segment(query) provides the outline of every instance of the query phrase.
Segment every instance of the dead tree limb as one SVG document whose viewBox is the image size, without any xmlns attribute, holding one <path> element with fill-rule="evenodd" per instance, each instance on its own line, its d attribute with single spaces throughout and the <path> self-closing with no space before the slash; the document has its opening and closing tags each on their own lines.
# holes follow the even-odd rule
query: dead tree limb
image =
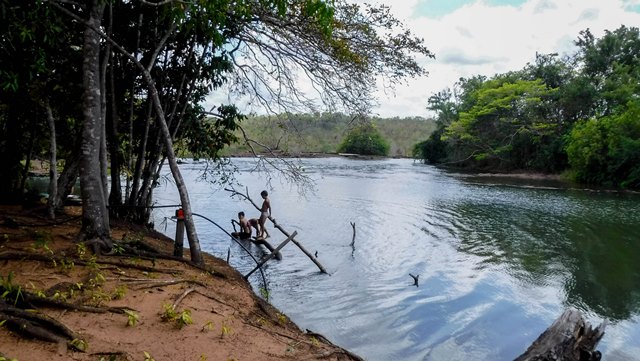
<svg viewBox="0 0 640 361">
<path fill-rule="evenodd" d="M 583 317 L 579 311 L 574 309 L 568 309 L 546 330 L 533 343 L 522 355 L 515 359 L 515 361 L 599 361 L 601 358 L 601 353 L 595 349 L 598 343 L 603 336 L 606 323 L 601 324 L 594 329 Z"/>
<path fill-rule="evenodd" d="M 309 252 L 303 245 L 294 238 L 283 228 L 277 223 L 273 217 L 269 216 L 268 218 L 273 224 L 275 228 L 281 231 L 287 238 L 291 237 L 291 241 L 310 259 L 313 261 L 322 273 L 328 273 L 324 267 L 320 264 L 316 257 Z M 258 211 L 261 208 L 252 200 L 248 194 L 248 188 L 247 190 L 247 194 L 240 193 L 234 189 L 225 188 L 225 190 L 230 192 L 233 194 L 230 196 L 239 196 L 250 202 Z"/>
<path fill-rule="evenodd" d="M 270 254 L 259 262 L 255 268 L 244 276 L 245 279 L 248 279 L 248 277 L 261 267 L 269 260 L 274 257 L 278 255 L 280 250 L 291 240 L 297 235 L 297 231 L 293 231 L 295 232 L 284 241 L 276 248 L 272 250 Z"/>
<path fill-rule="evenodd" d="M 351 244 L 350 244 L 353 249 L 355 249 L 355 245 L 356 231 L 356 226 L 355 222 L 350 222 L 351 226 L 352 226 L 353 232 L 352 240 Z"/>
</svg>

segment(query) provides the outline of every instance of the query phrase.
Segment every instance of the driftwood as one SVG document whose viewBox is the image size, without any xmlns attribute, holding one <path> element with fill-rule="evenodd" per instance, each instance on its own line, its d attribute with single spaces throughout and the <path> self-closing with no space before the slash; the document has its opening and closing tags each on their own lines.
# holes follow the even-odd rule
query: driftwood
<svg viewBox="0 0 640 361">
<path fill-rule="evenodd" d="M 524 354 L 515 359 L 515 361 L 599 361 L 601 358 L 601 353 L 595 349 L 598 343 L 603 336 L 606 323 L 601 324 L 594 329 L 583 317 L 581 313 L 574 309 L 568 309 L 546 330 L 533 343 Z"/>
</svg>

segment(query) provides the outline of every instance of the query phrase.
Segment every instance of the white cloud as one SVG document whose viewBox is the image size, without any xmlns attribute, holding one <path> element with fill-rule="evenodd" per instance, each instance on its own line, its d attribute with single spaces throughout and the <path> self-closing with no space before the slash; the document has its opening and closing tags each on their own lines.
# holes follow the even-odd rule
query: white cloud
<svg viewBox="0 0 640 361">
<path fill-rule="evenodd" d="M 379 92 L 379 107 L 374 111 L 382 116 L 399 116 L 426 115 L 426 100 L 432 94 L 454 84 L 459 78 L 480 74 L 488 76 L 512 70 L 519 70 L 534 59 L 536 53 L 574 53 L 573 43 L 580 31 L 589 28 L 596 37 L 601 37 L 605 29 L 614 30 L 621 25 L 636 26 L 640 23 L 640 14 L 627 10 L 631 3 L 625 0 L 555 0 L 530 0 L 519 6 L 491 6 L 482 1 L 472 2 L 448 14 L 436 19 L 413 16 L 418 1 L 393 2 L 390 9 L 419 36 L 424 38 L 428 48 L 436 54 L 436 60 L 425 64 L 430 73 L 428 77 L 409 81 L 406 86 L 397 87 L 394 98 Z"/>
</svg>

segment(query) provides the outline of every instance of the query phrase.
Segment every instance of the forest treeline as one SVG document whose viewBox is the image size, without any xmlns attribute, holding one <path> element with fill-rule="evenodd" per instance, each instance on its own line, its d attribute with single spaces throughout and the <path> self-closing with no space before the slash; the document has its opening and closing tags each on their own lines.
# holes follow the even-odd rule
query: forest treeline
<svg viewBox="0 0 640 361">
<path fill-rule="evenodd" d="M 362 122 L 342 113 L 309 113 L 305 114 L 281 114 L 274 116 L 263 115 L 250 117 L 242 122 L 242 128 L 250 137 L 276 151 L 292 154 L 311 153 L 335 153 L 339 151 L 341 145 L 350 133 L 362 126 Z M 386 155 L 402 157 L 412 156 L 414 145 L 428 136 L 437 128 L 434 120 L 420 117 L 390 118 L 375 117 L 368 120 L 388 145 L 388 151 Z M 236 143 L 224 149 L 225 155 L 247 154 L 250 150 L 246 144 Z M 241 133 L 237 130 L 236 135 L 241 138 Z"/>
<path fill-rule="evenodd" d="M 622 26 L 614 31 L 606 31 L 602 37 L 596 38 L 588 29 L 581 32 L 575 42 L 578 51 L 569 56 L 561 57 L 556 54 L 536 54 L 535 61 L 526 65 L 523 69 L 499 74 L 492 77 L 480 76 L 462 78 L 452 86 L 428 98 L 428 109 L 435 111 L 438 127 L 429 138 L 416 146 L 416 154 L 429 163 L 497 171 L 526 170 L 557 173 L 564 172 L 579 182 L 612 187 L 640 188 L 640 36 L 638 28 Z"/>
</svg>

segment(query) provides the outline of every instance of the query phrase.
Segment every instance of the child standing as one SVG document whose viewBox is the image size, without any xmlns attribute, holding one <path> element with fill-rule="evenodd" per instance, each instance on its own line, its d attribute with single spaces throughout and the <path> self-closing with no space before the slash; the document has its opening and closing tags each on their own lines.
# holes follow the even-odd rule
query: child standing
<svg viewBox="0 0 640 361">
<path fill-rule="evenodd" d="M 268 193 L 265 189 L 261 193 L 261 197 L 263 198 L 263 202 L 261 208 L 260 207 L 261 214 L 259 219 L 259 223 L 261 231 L 257 238 L 264 238 L 268 238 L 270 234 L 266 230 L 265 225 L 267 218 L 271 216 L 271 209 L 270 202 L 268 198 Z"/>
</svg>

